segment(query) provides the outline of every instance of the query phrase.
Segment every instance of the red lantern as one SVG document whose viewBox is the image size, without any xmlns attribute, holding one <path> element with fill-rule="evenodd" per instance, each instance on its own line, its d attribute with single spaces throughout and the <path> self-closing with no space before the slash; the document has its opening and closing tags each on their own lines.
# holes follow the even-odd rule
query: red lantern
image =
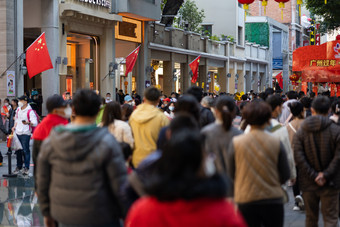
<svg viewBox="0 0 340 227">
<path fill-rule="evenodd" d="M 274 0 L 279 3 L 279 7 L 281 8 L 281 17 L 283 21 L 283 8 L 285 8 L 285 2 L 288 2 L 290 0 Z"/>
<path fill-rule="evenodd" d="M 266 12 L 267 0 L 259 0 L 262 1 L 262 5 L 264 8 L 264 15 L 266 15 Z"/>
<path fill-rule="evenodd" d="M 249 8 L 249 4 L 251 4 L 256 0 L 239 0 L 237 1 L 241 4 L 243 4 L 243 9 L 248 10 Z"/>
<path fill-rule="evenodd" d="M 299 79 L 299 76 L 295 74 L 291 75 L 289 78 L 292 82 L 296 83 Z"/>
</svg>

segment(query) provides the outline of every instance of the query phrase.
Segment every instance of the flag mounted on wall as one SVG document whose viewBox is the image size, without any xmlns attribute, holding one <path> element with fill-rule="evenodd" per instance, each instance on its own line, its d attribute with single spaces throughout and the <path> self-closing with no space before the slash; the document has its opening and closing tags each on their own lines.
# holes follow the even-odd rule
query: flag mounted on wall
<svg viewBox="0 0 340 227">
<path fill-rule="evenodd" d="M 27 48 L 26 53 L 26 63 L 28 74 L 30 79 L 40 73 L 49 69 L 52 69 L 53 67 L 50 56 L 48 50 L 45 37 L 45 33 L 43 33 Z"/>
<path fill-rule="evenodd" d="M 196 83 L 198 76 L 198 69 L 201 56 L 198 56 L 197 58 L 192 61 L 189 65 L 189 66 L 192 71 L 193 75 L 191 81 L 192 83 Z"/>
<path fill-rule="evenodd" d="M 126 57 L 126 69 L 125 76 L 129 75 L 127 74 L 131 72 L 132 72 L 133 69 L 137 59 L 139 52 L 140 48 L 140 44 L 137 48 Z"/>
</svg>

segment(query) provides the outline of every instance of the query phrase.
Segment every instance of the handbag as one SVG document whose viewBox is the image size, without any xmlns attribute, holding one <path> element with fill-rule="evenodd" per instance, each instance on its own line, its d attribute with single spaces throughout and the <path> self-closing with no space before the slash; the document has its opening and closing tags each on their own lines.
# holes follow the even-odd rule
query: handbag
<svg viewBox="0 0 340 227">
<path fill-rule="evenodd" d="M 15 132 L 13 135 L 11 146 L 12 151 L 22 150 L 23 148 L 21 143 L 19 139 L 18 138 L 17 134 Z"/>
</svg>

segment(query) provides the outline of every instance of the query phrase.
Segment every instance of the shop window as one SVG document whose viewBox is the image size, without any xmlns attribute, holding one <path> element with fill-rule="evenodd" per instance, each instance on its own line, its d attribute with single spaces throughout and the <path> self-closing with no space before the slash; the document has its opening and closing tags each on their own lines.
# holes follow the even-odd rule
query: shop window
<svg viewBox="0 0 340 227">
<path fill-rule="evenodd" d="M 208 36 L 212 35 L 212 25 L 210 24 L 206 24 L 208 25 L 202 25 L 203 30 L 203 34 L 206 35 L 210 35 Z M 205 34 L 208 33 L 210 34 Z"/>
</svg>

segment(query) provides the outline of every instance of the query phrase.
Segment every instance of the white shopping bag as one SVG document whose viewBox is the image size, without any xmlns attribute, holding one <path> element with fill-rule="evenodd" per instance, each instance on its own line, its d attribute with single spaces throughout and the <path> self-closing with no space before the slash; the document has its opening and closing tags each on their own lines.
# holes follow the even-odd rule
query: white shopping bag
<svg viewBox="0 0 340 227">
<path fill-rule="evenodd" d="M 23 149 L 22 145 L 15 132 L 13 135 L 11 146 L 12 151 L 15 151 Z"/>
</svg>

